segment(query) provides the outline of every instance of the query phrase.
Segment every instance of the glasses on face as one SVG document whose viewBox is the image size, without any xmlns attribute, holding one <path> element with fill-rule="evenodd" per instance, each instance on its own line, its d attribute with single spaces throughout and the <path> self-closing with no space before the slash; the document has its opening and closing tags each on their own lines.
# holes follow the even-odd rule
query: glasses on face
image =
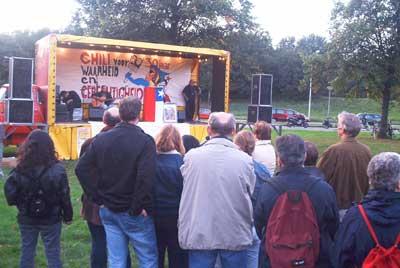
<svg viewBox="0 0 400 268">
<path fill-rule="evenodd" d="M 150 69 L 149 72 L 150 73 L 155 73 L 155 71 Z"/>
</svg>

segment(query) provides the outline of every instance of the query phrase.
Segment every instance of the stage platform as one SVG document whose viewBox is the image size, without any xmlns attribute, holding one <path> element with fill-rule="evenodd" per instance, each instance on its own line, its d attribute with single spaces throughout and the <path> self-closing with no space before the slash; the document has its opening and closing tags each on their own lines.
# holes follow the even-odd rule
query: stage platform
<svg viewBox="0 0 400 268">
<path fill-rule="evenodd" d="M 98 134 L 105 125 L 99 121 L 88 121 L 90 122 L 70 123 L 57 123 L 49 128 L 49 133 L 53 140 L 60 159 L 67 160 L 74 160 L 78 159 L 80 153 L 80 149 L 83 143 L 89 138 Z M 181 135 L 194 135 L 200 142 L 204 140 L 207 135 L 207 122 L 201 122 L 189 123 L 171 123 L 180 131 Z M 138 126 L 142 128 L 145 132 L 154 137 L 155 137 L 162 127 L 163 126 L 170 123 L 146 122 L 139 122 Z"/>
<path fill-rule="evenodd" d="M 201 141 L 204 140 L 207 134 L 207 123 L 195 123 L 191 124 L 187 123 L 171 123 L 173 125 L 180 131 L 181 135 L 192 135 Z M 144 122 L 139 122 L 138 125 L 141 128 L 148 134 L 155 137 L 162 127 L 163 126 L 170 123 Z M 94 136 L 99 133 L 104 126 L 103 122 L 98 122 L 90 121 L 89 123 L 91 126 L 92 131 L 92 135 Z"/>
</svg>

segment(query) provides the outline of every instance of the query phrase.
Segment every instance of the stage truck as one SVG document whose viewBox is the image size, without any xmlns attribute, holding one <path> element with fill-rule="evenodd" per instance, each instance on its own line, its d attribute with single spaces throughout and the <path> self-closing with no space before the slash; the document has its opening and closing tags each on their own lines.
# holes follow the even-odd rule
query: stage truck
<svg viewBox="0 0 400 268">
<path fill-rule="evenodd" d="M 0 123 L 6 125 L 7 137 L 6 144 L 20 144 L 33 129 L 40 128 L 48 131 L 54 142 L 60 158 L 66 160 L 78 158 L 81 145 L 88 138 L 97 134 L 103 126 L 101 120 L 105 109 L 118 104 L 119 100 L 127 96 L 136 96 L 142 100 L 143 108 L 139 125 L 146 132 L 154 136 L 163 124 L 174 123 L 183 135 L 190 134 L 201 140 L 206 136 L 206 124 L 188 124 L 183 121 L 185 103 L 182 94 L 184 87 L 192 80 L 199 84 L 200 66 L 206 63 L 212 66 L 211 88 L 209 90 L 209 104 L 205 107 L 198 106 L 201 118 L 208 117 L 202 110 L 217 111 L 229 111 L 229 90 L 230 52 L 220 50 L 131 41 L 67 35 L 50 34 L 35 43 L 35 60 L 15 57 L 10 58 L 10 83 L 0 87 Z"/>
</svg>

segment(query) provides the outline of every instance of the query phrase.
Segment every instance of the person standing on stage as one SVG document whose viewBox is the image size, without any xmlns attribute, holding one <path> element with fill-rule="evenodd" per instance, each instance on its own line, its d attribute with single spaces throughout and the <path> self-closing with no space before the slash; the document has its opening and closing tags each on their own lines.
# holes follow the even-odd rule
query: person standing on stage
<svg viewBox="0 0 400 268">
<path fill-rule="evenodd" d="M 186 121 L 190 122 L 193 121 L 193 118 L 196 111 L 197 116 L 199 111 L 200 97 L 201 91 L 194 80 L 190 80 L 189 84 L 183 89 L 182 94 L 185 100 L 185 109 Z"/>
</svg>

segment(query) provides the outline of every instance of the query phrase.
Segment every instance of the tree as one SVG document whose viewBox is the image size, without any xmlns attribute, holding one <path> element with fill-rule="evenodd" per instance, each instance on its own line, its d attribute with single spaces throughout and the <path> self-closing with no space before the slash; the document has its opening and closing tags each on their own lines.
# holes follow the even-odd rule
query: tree
<svg viewBox="0 0 400 268">
<path fill-rule="evenodd" d="M 251 75 L 257 73 L 264 73 L 269 70 L 265 66 L 273 64 L 272 56 L 273 52 L 272 41 L 268 33 L 260 31 L 260 32 L 249 33 L 239 32 L 234 32 L 228 35 L 225 39 L 226 46 L 224 48 L 232 53 L 232 59 L 231 78 L 233 82 L 230 89 L 232 98 L 238 98 L 249 97 L 251 84 Z"/>
<path fill-rule="evenodd" d="M 218 44 L 228 32 L 241 30 L 246 31 L 255 29 L 255 24 L 250 15 L 252 4 L 247 0 L 239 0 L 237 8 L 232 0 L 197 0 L 193 1 L 187 0 L 138 0 L 134 1 L 124 0 L 78 0 L 81 6 L 70 27 L 70 31 L 97 36 L 124 39 L 166 43 L 184 45 L 191 45 L 204 46 L 214 42 Z"/>
<path fill-rule="evenodd" d="M 250 0 L 215 0 L 211 1 L 205 0 L 138 0 L 133 2 L 126 0 L 79 0 L 81 7 L 69 28 L 72 33 L 121 39 L 144 41 L 201 47 L 209 47 L 228 50 L 232 54 L 231 91 L 233 97 L 248 97 L 250 90 L 251 73 L 261 72 L 261 66 L 264 62 L 264 55 L 272 53 L 272 44 L 268 33 L 259 30 L 251 15 L 253 6 Z M 202 79 L 204 88 L 210 88 L 210 80 Z M 206 72 L 210 72 L 210 68 L 206 68 Z"/>
<path fill-rule="evenodd" d="M 327 48 L 327 42 L 325 38 L 324 37 L 313 34 L 310 35 L 302 38 L 297 42 L 296 50 L 297 48 L 297 50 L 300 54 L 308 56 L 308 55 L 319 54 L 323 54 L 326 52 Z"/>
<path fill-rule="evenodd" d="M 364 88 L 368 92 L 369 96 L 381 100 L 381 107 L 382 119 L 378 135 L 379 138 L 387 138 L 389 104 L 400 87 L 400 1 L 396 0 L 352 0 L 346 5 L 338 2 L 332 16 L 332 46 L 330 52 L 337 63 L 339 70 L 338 78 L 334 82 L 334 87 L 341 87 L 351 91 L 356 91 Z"/>
<path fill-rule="evenodd" d="M 273 86 L 274 90 L 274 99 L 281 97 L 303 97 L 301 91 L 299 91 L 300 81 L 304 78 L 303 67 L 303 63 L 302 59 L 299 54 L 296 50 L 296 41 L 294 37 L 289 37 L 281 40 L 272 55 L 272 61 L 265 64 L 262 68 L 268 73 L 272 73 L 274 77 L 274 82 Z"/>
<path fill-rule="evenodd" d="M 312 78 L 312 93 L 321 93 L 325 91 L 329 85 L 329 82 L 333 79 L 335 74 L 330 68 L 327 51 L 328 44 L 325 38 L 311 33 L 311 35 L 304 37 L 297 42 L 296 50 L 300 55 L 303 61 L 304 73 L 304 79 L 300 83 L 300 91 L 307 92 L 309 91 L 310 78 Z"/>
</svg>

